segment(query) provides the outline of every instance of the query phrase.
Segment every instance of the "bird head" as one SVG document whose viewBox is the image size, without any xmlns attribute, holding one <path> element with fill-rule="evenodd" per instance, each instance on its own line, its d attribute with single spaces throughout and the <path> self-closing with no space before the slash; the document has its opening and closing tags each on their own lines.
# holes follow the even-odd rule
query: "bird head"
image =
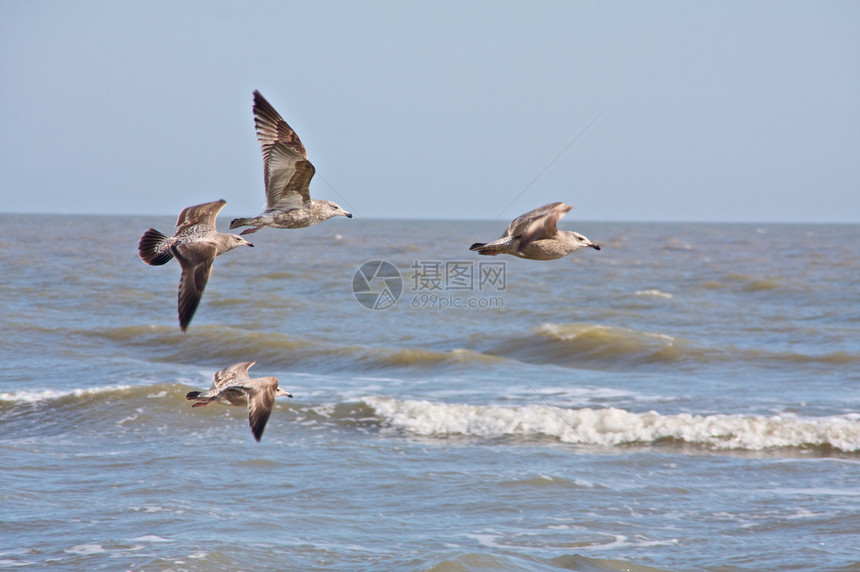
<svg viewBox="0 0 860 572">
<path fill-rule="evenodd" d="M 229 248 L 232 249 L 241 246 L 245 246 L 254 247 L 254 244 L 250 242 L 244 238 L 238 235 L 233 234 L 229 234 L 230 238 Z"/>
<path fill-rule="evenodd" d="M 590 247 L 596 250 L 601 250 L 601 247 L 597 244 L 589 240 L 588 238 L 581 234 L 576 232 L 572 232 L 572 235 L 577 242 L 580 247 Z"/>
</svg>

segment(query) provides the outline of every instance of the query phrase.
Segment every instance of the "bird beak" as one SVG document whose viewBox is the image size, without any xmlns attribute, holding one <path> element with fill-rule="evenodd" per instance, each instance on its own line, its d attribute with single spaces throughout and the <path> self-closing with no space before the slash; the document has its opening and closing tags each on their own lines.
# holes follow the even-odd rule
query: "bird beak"
<svg viewBox="0 0 860 572">
<path fill-rule="evenodd" d="M 347 212 L 345 215 L 347 218 L 353 218 L 353 217 L 352 213 Z"/>
<path fill-rule="evenodd" d="M 247 242 L 247 245 L 250 247 L 254 247 L 254 244 L 249 242 Z"/>
<path fill-rule="evenodd" d="M 592 243 L 592 244 L 588 245 L 598 251 L 602 249 L 601 248 L 599 244 Z"/>
</svg>

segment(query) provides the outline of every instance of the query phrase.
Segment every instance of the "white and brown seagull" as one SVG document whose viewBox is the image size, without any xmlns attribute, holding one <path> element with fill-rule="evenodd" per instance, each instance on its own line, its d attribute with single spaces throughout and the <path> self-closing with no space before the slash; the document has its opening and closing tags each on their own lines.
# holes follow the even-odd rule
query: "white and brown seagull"
<svg viewBox="0 0 860 572">
<path fill-rule="evenodd" d="M 233 219 L 230 224 L 230 229 L 246 226 L 253 227 L 241 231 L 242 235 L 255 232 L 265 227 L 292 229 L 312 226 L 336 216 L 352 217 L 352 215 L 334 202 L 310 198 L 309 185 L 316 169 L 307 158 L 307 153 L 297 134 L 258 91 L 254 91 L 253 111 L 257 136 L 262 150 L 266 200 L 265 211 L 254 217 Z"/>
<path fill-rule="evenodd" d="M 138 248 L 141 259 L 148 264 L 153 266 L 164 265 L 175 257 L 180 263 L 182 269 L 178 294 L 178 312 L 181 331 L 186 330 L 198 306 L 209 278 L 215 257 L 242 245 L 255 246 L 237 234 L 219 233 L 216 229 L 216 217 L 227 201 L 221 200 L 189 207 L 183 210 L 178 217 L 176 235 L 170 237 L 152 228 L 145 232 L 139 242 Z"/>
<path fill-rule="evenodd" d="M 194 391 L 187 393 L 186 400 L 195 401 L 192 407 L 199 407 L 206 406 L 213 402 L 217 402 L 231 406 L 247 406 L 251 430 L 256 441 L 260 441 L 266 424 L 274 405 L 275 398 L 279 396 L 292 397 L 292 394 L 278 387 L 279 379 L 276 377 L 266 377 L 251 379 L 248 374 L 248 370 L 256 363 L 252 361 L 247 361 L 232 365 L 215 373 L 213 385 L 206 391 Z"/>
<path fill-rule="evenodd" d="M 537 208 L 514 219 L 500 239 L 487 243 L 475 243 L 470 246 L 470 251 L 476 251 L 482 255 L 491 255 L 508 254 L 522 258 L 537 260 L 551 260 L 561 258 L 584 247 L 590 247 L 600 251 L 600 246 L 581 234 L 571 231 L 558 231 L 556 222 L 574 207 L 560 202 L 555 202 Z"/>
</svg>

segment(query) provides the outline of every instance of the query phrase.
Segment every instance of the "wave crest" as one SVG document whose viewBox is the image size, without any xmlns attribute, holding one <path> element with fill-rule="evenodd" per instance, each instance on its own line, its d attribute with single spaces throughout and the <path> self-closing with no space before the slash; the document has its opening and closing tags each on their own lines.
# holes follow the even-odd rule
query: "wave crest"
<svg viewBox="0 0 860 572">
<path fill-rule="evenodd" d="M 684 340 L 663 334 L 643 332 L 620 327 L 583 323 L 562 324 L 546 323 L 533 331 L 533 335 L 509 339 L 497 346 L 496 352 L 529 363 L 552 363 L 564 366 L 577 366 L 589 361 L 607 364 L 625 364 L 674 363 L 684 359 L 704 359 L 703 350 Z"/>
<path fill-rule="evenodd" d="M 718 449 L 754 451 L 785 447 L 835 449 L 847 452 L 860 452 L 860 421 L 850 417 L 834 416 L 811 419 L 717 414 L 704 416 L 688 414 L 662 415 L 654 411 L 635 413 L 615 408 L 597 409 L 566 409 L 543 406 L 506 407 L 491 405 L 448 404 L 365 396 L 362 401 L 371 407 L 386 425 L 410 433 L 427 436 L 449 436 L 456 435 L 482 437 L 543 436 L 553 437 L 564 443 L 583 444 L 608 447 L 674 441 Z"/>
<path fill-rule="evenodd" d="M 736 361 L 754 364 L 781 364 L 785 362 L 803 363 L 848 364 L 860 362 L 860 354 L 844 351 L 837 351 L 820 355 L 810 355 L 787 352 L 777 352 L 761 349 L 754 350 L 740 349 L 728 346 L 707 346 L 691 340 L 660 333 L 654 333 L 613 326 L 585 323 L 546 323 L 532 331 L 532 335 L 512 337 L 502 341 L 493 347 L 490 353 L 512 358 L 528 363 L 546 364 L 550 363 L 567 367 L 618 367 L 645 366 L 653 364 L 706 364 L 716 362 Z"/>
<path fill-rule="evenodd" d="M 368 352 L 369 357 L 378 367 L 431 367 L 442 365 L 475 364 L 502 362 L 501 358 L 466 349 L 455 349 L 447 351 L 436 351 L 418 348 L 410 348 L 394 350 L 386 348 Z"/>
<path fill-rule="evenodd" d="M 62 391 L 48 389 L 31 391 L 25 390 L 10 392 L 0 392 L 0 402 L 23 403 L 33 404 L 58 400 L 75 401 L 96 396 L 122 393 L 132 388 L 132 386 L 126 385 L 118 385 L 114 386 L 109 386 L 89 388 L 81 388 Z"/>
</svg>

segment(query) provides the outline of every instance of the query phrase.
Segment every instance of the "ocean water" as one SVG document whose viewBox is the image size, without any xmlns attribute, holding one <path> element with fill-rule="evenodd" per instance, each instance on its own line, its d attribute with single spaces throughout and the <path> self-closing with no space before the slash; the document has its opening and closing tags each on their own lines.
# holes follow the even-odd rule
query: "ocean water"
<svg viewBox="0 0 860 572">
<path fill-rule="evenodd" d="M 500 234 L 506 222 L 334 220 L 302 231 L 264 230 L 250 237 L 256 245 L 219 256 L 200 306 L 187 334 L 180 333 L 175 312 L 179 266 L 149 267 L 138 259 L 135 246 L 144 229 L 172 230 L 173 217 L 0 216 L 0 569 L 115 570 L 332 570 L 484 571 L 621 570 L 860 570 L 860 226 L 579 223 L 570 215 L 564 222 L 603 246 L 548 263 L 474 255 L 467 245 Z M 277 375 L 295 399 L 279 399 L 260 443 L 253 440 L 244 408 L 190 408 L 184 393 L 208 387 L 217 368 L 254 359 L 253 375 Z"/>
</svg>

